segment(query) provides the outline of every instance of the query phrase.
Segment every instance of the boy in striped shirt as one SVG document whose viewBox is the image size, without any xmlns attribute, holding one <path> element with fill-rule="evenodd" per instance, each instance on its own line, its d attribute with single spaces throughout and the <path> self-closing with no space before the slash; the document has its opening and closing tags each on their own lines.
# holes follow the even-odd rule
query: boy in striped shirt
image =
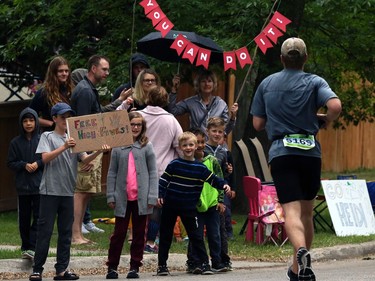
<svg viewBox="0 0 375 281">
<path fill-rule="evenodd" d="M 195 160 L 194 155 L 197 148 L 197 138 L 192 132 L 184 132 L 179 138 L 179 147 L 184 157 L 172 160 L 159 180 L 159 193 L 158 206 L 163 208 L 161 217 L 159 242 L 158 263 L 157 276 L 169 275 L 167 264 L 168 256 L 173 237 L 173 230 L 177 217 L 180 216 L 184 225 L 193 248 L 199 259 L 194 261 L 201 269 L 202 274 L 212 274 L 207 253 L 205 247 L 203 237 L 198 230 L 197 219 L 197 211 L 196 206 L 200 197 L 204 182 L 208 182 L 213 187 L 226 192 L 230 192 L 230 187 L 224 180 L 217 177 L 202 163 Z"/>
</svg>

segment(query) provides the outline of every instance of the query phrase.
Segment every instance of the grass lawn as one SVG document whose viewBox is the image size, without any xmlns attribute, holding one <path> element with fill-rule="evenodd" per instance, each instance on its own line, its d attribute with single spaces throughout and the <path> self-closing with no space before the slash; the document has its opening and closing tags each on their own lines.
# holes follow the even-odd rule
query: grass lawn
<svg viewBox="0 0 375 281">
<path fill-rule="evenodd" d="M 237 223 L 233 225 L 234 229 L 234 239 L 229 241 L 229 246 L 230 254 L 233 259 L 244 259 L 256 261 L 287 261 L 292 253 L 292 248 L 290 243 L 286 243 L 283 247 L 279 248 L 270 242 L 264 245 L 257 245 L 245 242 L 245 235 L 238 235 L 246 219 L 246 214 L 233 214 L 233 218 Z M 329 231 L 322 231 L 319 226 L 315 235 L 313 248 L 327 247 L 341 244 L 360 243 L 375 240 L 375 235 L 365 236 L 357 236 L 339 237 Z M 0 213 L 1 228 L 0 235 L 0 244 L 19 246 L 20 244 L 17 221 L 17 211 Z M 106 256 L 109 244 L 109 238 L 113 229 L 113 225 L 101 223 L 99 226 L 105 230 L 105 233 L 98 233 L 88 234 L 87 237 L 98 244 L 90 246 L 73 246 L 73 249 L 88 250 L 77 255 L 97 255 L 98 250 L 102 256 Z M 93 218 L 113 218 L 113 211 L 108 208 L 106 204 L 106 200 L 104 196 L 98 196 L 93 198 L 91 207 Z M 359 179 L 375 180 L 375 170 L 358 170 L 356 171 L 341 173 L 339 174 L 356 174 Z M 20 258 L 20 249 L 16 250 L 0 250 L 0 259 L 16 258 Z M 186 253 L 186 245 L 183 243 L 178 243 L 174 242 L 170 252 L 179 253 Z M 338 173 L 323 173 L 322 178 L 335 179 Z M 51 244 L 51 248 L 56 246 L 57 231 L 55 226 L 55 231 L 52 237 Z M 123 254 L 129 253 L 129 244 L 125 243 Z M 331 220 L 327 209 L 323 215 L 329 222 Z"/>
</svg>

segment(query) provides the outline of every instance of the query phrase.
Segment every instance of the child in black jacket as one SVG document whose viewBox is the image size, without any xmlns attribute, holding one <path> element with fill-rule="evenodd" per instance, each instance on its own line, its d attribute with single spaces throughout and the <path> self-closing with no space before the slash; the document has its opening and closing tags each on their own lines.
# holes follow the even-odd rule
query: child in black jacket
<svg viewBox="0 0 375 281">
<path fill-rule="evenodd" d="M 19 118 L 20 128 L 20 135 L 11 140 L 9 147 L 7 164 L 9 168 L 15 172 L 15 183 L 18 196 L 18 214 L 19 230 L 22 242 L 21 246 L 22 258 L 31 259 L 34 257 L 37 231 L 37 223 L 39 211 L 39 187 L 41 180 L 44 166 L 40 155 L 35 154 L 39 141 L 39 121 L 37 113 L 32 108 L 25 108 L 20 114 Z"/>
</svg>

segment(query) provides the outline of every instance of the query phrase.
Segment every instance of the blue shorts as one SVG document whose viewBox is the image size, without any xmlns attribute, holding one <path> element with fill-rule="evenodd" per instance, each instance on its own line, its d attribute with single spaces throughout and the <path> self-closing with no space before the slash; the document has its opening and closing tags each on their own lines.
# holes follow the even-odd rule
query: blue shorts
<svg viewBox="0 0 375 281">
<path fill-rule="evenodd" d="M 320 188 L 321 168 L 321 158 L 295 155 L 287 155 L 274 158 L 270 163 L 273 180 L 277 191 L 279 202 L 283 204 L 294 201 L 305 200 L 313 200 L 316 196 Z"/>
</svg>

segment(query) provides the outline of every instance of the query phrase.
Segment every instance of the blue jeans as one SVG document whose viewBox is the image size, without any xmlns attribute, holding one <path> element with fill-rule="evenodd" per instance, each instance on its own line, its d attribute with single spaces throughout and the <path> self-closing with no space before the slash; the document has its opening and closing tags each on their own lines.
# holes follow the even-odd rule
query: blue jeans
<svg viewBox="0 0 375 281">
<path fill-rule="evenodd" d="M 227 235 L 228 239 L 229 238 L 233 237 L 233 229 L 231 221 L 232 223 L 231 206 L 231 199 L 227 198 L 229 197 L 225 195 L 224 198 L 224 203 L 226 207 L 224 214 L 225 216 L 225 228 Z"/>
</svg>

